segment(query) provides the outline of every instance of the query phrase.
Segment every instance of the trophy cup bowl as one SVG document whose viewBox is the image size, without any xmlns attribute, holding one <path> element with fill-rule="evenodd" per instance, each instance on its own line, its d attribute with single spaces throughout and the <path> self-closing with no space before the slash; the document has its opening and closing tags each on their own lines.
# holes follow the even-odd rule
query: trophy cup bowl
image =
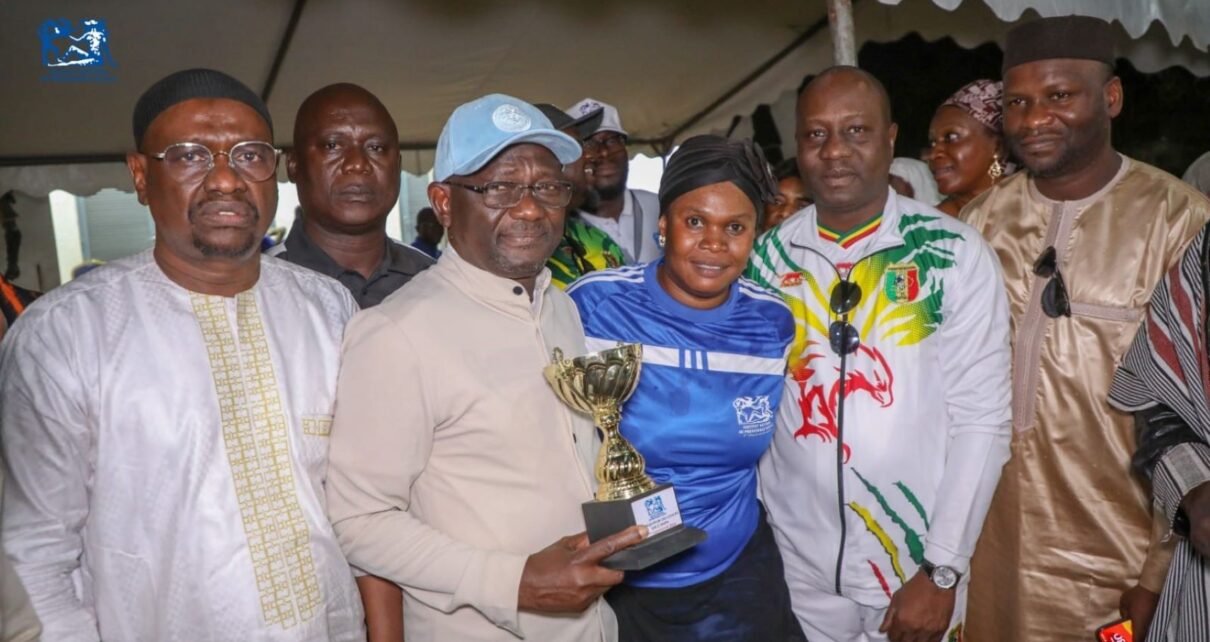
<svg viewBox="0 0 1210 642">
<path fill-rule="evenodd" d="M 621 407 L 636 389 L 642 362 L 642 345 L 620 343 L 617 347 L 566 360 L 558 347 L 553 352 L 553 362 L 544 369 L 544 376 L 558 397 L 573 410 L 590 415 L 602 435 L 602 444 L 594 467 L 598 485 L 596 500 L 582 504 L 589 540 L 595 541 L 636 524 L 648 526 L 648 537 L 637 545 L 614 554 L 602 561 L 603 566 L 620 570 L 639 570 L 691 547 L 705 539 L 705 531 L 682 524 L 674 490 L 670 484 L 658 484 L 646 474 L 644 459 L 620 433 Z"/>
</svg>

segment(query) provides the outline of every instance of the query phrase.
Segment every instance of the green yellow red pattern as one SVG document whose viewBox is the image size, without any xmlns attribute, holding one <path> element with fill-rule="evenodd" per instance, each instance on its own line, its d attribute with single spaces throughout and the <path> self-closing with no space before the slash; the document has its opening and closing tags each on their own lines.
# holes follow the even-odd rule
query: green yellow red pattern
<svg viewBox="0 0 1210 642">
<path fill-rule="evenodd" d="M 586 223 L 577 217 L 567 218 L 563 237 L 546 265 L 552 271 L 552 282 L 561 289 L 565 289 L 571 282 L 587 273 L 625 265 L 625 260 L 621 248 L 608 234 Z"/>
<path fill-rule="evenodd" d="M 849 278 L 859 285 L 864 295 L 853 316 L 864 345 L 870 343 L 876 327 L 882 344 L 889 342 L 899 346 L 916 344 L 933 334 L 942 322 L 943 285 L 939 278 L 931 278 L 934 271 L 954 267 L 954 255 L 943 243 L 952 239 L 962 240 L 960 235 L 931 224 L 939 219 L 935 215 L 905 214 L 899 220 L 899 232 L 905 241 L 902 246 L 884 251 L 858 262 Z M 808 355 L 808 336 L 826 337 L 829 322 L 828 299 L 831 290 L 840 279 L 836 273 L 816 274 L 805 269 L 791 258 L 785 243 L 775 230 L 763 237 L 754 250 L 746 275 L 763 286 L 779 293 L 791 309 L 796 320 L 796 333 L 789 364 L 792 370 Z M 892 301 L 886 294 L 884 283 L 889 266 L 910 264 L 917 267 L 922 295 L 911 301 Z M 781 285 L 787 274 L 798 275 L 805 286 L 806 300 L 796 295 L 804 290 L 796 285 L 792 290 Z M 789 272 L 778 273 L 777 265 L 784 265 Z"/>
<path fill-rule="evenodd" d="M 962 236 L 945 228 L 937 215 L 905 214 L 898 218 L 897 230 L 904 243 L 858 261 L 848 278 L 860 286 L 864 296 L 850 318 L 858 329 L 863 345 L 874 345 L 882 349 L 918 344 L 935 333 L 943 322 L 944 283 L 938 272 L 956 266 L 952 241 L 963 241 Z M 832 319 L 828 307 L 829 293 L 841 277 L 835 272 L 810 272 L 792 258 L 788 240 L 781 238 L 779 228 L 761 238 L 754 251 L 746 275 L 763 286 L 778 292 L 790 307 L 797 323 L 788 365 L 792 374 L 808 367 Z M 887 557 L 867 562 L 886 594 L 890 597 L 892 577 L 902 585 L 906 580 L 906 559 L 918 566 L 923 559 L 924 538 L 929 526 L 928 514 L 914 492 L 901 480 L 880 489 L 852 468 L 867 493 L 866 498 L 848 502 L 847 507 L 862 520 L 869 534 L 877 540 Z M 920 292 L 909 300 L 891 300 L 885 280 L 895 274 L 891 267 L 902 269 L 908 265 L 916 271 Z"/>
<path fill-rule="evenodd" d="M 876 232 L 881 225 L 882 214 L 881 212 L 867 221 L 846 232 L 842 233 L 829 228 L 821 223 L 817 223 L 818 232 L 821 238 L 827 241 L 834 242 L 847 249 Z"/>
<path fill-rule="evenodd" d="M 879 489 L 853 468 L 852 471 L 875 500 L 882 515 L 888 518 L 901 536 L 898 541 L 903 541 L 909 559 L 917 566 L 924 560 L 924 543 L 922 538 L 928 529 L 928 520 L 917 497 L 903 482 L 896 482 L 894 486 L 913 509 L 922 524 L 918 527 L 913 527 L 903 515 L 892 506 L 890 501 Z M 887 555 L 887 562 L 901 585 L 908 580 L 903 567 L 902 556 L 903 552 L 895 537 L 891 536 L 873 511 L 856 501 L 850 501 L 847 506 L 861 518 L 867 529 L 879 542 Z M 879 564 L 873 560 L 867 560 L 889 599 L 892 591 Z"/>
</svg>

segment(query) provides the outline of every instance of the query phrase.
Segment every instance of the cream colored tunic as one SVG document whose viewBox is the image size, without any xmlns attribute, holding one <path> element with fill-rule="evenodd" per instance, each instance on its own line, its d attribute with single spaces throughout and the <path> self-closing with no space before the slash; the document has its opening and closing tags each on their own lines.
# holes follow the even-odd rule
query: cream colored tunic
<svg viewBox="0 0 1210 642">
<path fill-rule="evenodd" d="M 108 264 L 47 294 L 30 306 L 0 347 L 0 441 L 6 477 L 0 531 L 5 549 L 37 612 L 46 642 L 352 642 L 365 639 L 361 599 L 323 508 L 323 486 L 342 331 L 357 306 L 342 285 L 315 272 L 263 256 L 257 284 L 231 298 L 192 293 L 168 279 L 149 250 Z"/>
<path fill-rule="evenodd" d="M 1025 171 L 988 191 L 965 208 L 961 217 L 985 235 L 1002 261 L 1013 319 L 1014 368 L 1012 457 L 1004 470 L 973 559 L 967 637 L 978 642 L 1005 640 L 1090 641 L 1096 628 L 1117 618 L 1120 594 L 1138 582 L 1158 593 L 1171 551 L 1155 544 L 1147 492 L 1128 470 L 1135 447 L 1133 419 L 1107 405 L 1107 395 L 1114 371 L 1132 341 L 1154 287 L 1210 217 L 1210 207 L 1202 196 L 1163 171 L 1124 157 L 1119 173 L 1099 192 L 1081 201 L 1055 202 L 1041 195 Z M 1032 274 L 1034 261 L 1051 244 L 1058 250 L 1058 263 L 1071 299 L 1072 316 L 1051 319 L 1043 314 L 1039 300 L 1047 280 Z"/>
<path fill-rule="evenodd" d="M 41 625 L 19 578 L 13 569 L 6 554 L 0 551 L 0 642 L 28 642 L 39 639 L 41 634 Z M 3 487 L 3 473 L 0 467 L 0 487 Z M 0 321 L 0 329 L 4 325 Z"/>
<path fill-rule="evenodd" d="M 592 466 L 596 439 L 592 423 L 566 408 L 544 381 L 542 372 L 556 346 L 570 356 L 584 354 L 584 335 L 574 303 L 550 283 L 549 270 L 543 270 L 532 301 L 516 283 L 472 266 L 450 248 L 427 270 L 376 307 L 362 311 L 351 322 L 345 338 L 327 485 L 329 512 L 342 547 L 354 566 L 402 585 L 405 590 L 405 629 L 409 641 L 498 641 L 577 642 L 616 639 L 616 620 L 602 599 L 578 615 L 550 615 L 517 611 L 520 579 L 527 557 L 564 536 L 584 531 L 581 503 L 593 498 Z"/>
</svg>

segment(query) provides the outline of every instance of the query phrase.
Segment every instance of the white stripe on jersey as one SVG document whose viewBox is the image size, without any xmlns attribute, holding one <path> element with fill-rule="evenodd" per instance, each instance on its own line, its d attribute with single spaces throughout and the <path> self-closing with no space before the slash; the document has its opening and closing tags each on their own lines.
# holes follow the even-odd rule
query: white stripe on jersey
<svg viewBox="0 0 1210 642">
<path fill-rule="evenodd" d="M 779 303 L 783 307 L 788 310 L 790 309 L 783 299 L 776 294 L 765 289 L 753 282 L 745 278 L 739 278 L 740 292 L 752 298 L 762 300 Z"/>
<path fill-rule="evenodd" d="M 627 266 L 620 268 L 616 268 L 608 270 L 590 272 L 577 279 L 565 289 L 565 293 L 571 293 L 585 283 L 592 282 L 623 281 L 633 283 L 642 283 L 644 280 L 642 269 L 636 269 L 642 266 Z"/>
<path fill-rule="evenodd" d="M 784 357 L 761 357 L 732 353 L 682 349 L 644 344 L 642 361 L 647 364 L 658 365 L 704 371 L 780 376 L 784 374 L 786 361 Z M 595 337 L 586 337 L 586 346 L 589 352 L 593 352 L 605 350 L 616 347 L 619 342 Z"/>
<path fill-rule="evenodd" d="M 750 374 L 783 375 L 786 367 L 786 359 L 779 357 L 760 357 L 731 353 L 709 352 L 705 354 L 708 359 L 709 366 L 708 370 L 718 372 L 726 372 Z"/>
</svg>

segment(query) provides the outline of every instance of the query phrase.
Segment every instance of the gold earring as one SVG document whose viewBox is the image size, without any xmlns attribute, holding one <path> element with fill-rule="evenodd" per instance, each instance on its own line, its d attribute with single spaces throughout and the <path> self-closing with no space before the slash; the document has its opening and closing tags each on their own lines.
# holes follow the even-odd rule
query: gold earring
<svg viewBox="0 0 1210 642">
<path fill-rule="evenodd" d="M 663 248 L 666 244 L 666 236 L 663 234 L 659 234 L 657 240 L 659 247 Z"/>
<path fill-rule="evenodd" d="M 999 158 L 999 154 L 995 154 L 992 163 L 989 167 L 987 173 L 995 183 L 1004 173 L 1004 167 Z"/>
</svg>

